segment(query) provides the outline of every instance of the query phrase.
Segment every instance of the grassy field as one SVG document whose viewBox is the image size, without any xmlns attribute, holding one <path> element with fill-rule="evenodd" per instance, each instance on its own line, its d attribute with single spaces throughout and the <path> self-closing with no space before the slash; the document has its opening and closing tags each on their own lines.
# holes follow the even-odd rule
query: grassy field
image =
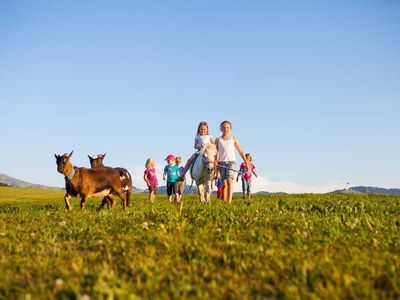
<svg viewBox="0 0 400 300">
<path fill-rule="evenodd" d="M 400 298 L 400 196 L 338 195 L 256 195 L 249 204 L 235 197 L 232 206 L 213 200 L 211 204 L 199 203 L 194 195 L 186 197 L 183 205 L 168 203 L 165 195 L 159 195 L 155 204 L 148 204 L 146 195 L 132 195 L 132 206 L 124 212 L 119 204 L 114 211 L 96 211 L 101 199 L 90 199 L 86 211 L 79 210 L 79 199 L 72 198 L 74 210 L 66 213 L 62 191 L 0 187 L 0 299 L 109 299 L 183 299 L 190 298 L 213 299 L 219 298 L 230 299 L 367 299 Z"/>
</svg>

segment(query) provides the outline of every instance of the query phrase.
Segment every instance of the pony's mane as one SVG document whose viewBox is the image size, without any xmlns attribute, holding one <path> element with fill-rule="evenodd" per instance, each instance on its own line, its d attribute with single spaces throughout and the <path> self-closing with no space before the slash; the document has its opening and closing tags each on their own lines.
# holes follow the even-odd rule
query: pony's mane
<svg viewBox="0 0 400 300">
<path fill-rule="evenodd" d="M 203 147 L 201 149 L 199 153 L 201 155 L 203 155 L 207 150 L 211 148 L 215 151 L 216 151 L 216 146 L 214 144 L 208 143 L 210 144 L 207 144 Z"/>
</svg>

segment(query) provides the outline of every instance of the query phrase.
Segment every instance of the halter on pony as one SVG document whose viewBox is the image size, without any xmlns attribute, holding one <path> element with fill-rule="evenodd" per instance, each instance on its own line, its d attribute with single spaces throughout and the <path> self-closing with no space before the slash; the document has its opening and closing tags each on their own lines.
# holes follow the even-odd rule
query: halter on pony
<svg viewBox="0 0 400 300">
<path fill-rule="evenodd" d="M 204 153 L 200 155 L 202 155 L 203 166 L 204 164 L 203 168 L 207 168 L 208 170 L 208 173 L 211 174 L 211 173 L 214 169 L 216 164 L 217 164 L 215 160 L 210 160 Z M 209 169 L 207 167 L 209 164 L 213 165 L 213 168 L 211 169 Z"/>
</svg>

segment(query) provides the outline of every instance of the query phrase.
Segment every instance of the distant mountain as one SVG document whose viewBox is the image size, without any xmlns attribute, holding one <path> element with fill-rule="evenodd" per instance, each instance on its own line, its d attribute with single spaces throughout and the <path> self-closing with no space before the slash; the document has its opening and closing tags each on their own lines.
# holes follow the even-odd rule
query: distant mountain
<svg viewBox="0 0 400 300">
<path fill-rule="evenodd" d="M 190 185 L 186 185 L 184 189 L 184 194 L 197 194 L 197 188 L 194 184 L 190 190 Z M 167 190 L 166 186 L 159 186 L 157 190 L 157 193 L 160 194 L 167 194 Z M 146 193 L 148 193 L 148 189 L 144 189 L 146 190 L 141 190 L 141 192 Z M 140 190 L 139 188 L 138 190 Z"/>
<path fill-rule="evenodd" d="M 376 187 L 362 186 L 357 186 L 355 187 L 351 187 L 347 189 L 336 190 L 331 193 L 344 194 L 383 194 L 396 195 L 400 195 L 400 189 L 391 188 L 389 189 Z"/>
<path fill-rule="evenodd" d="M 148 191 L 143 189 L 137 188 L 133 186 L 132 188 L 132 192 L 137 194 L 140 193 L 144 193 Z"/>
<path fill-rule="evenodd" d="M 3 186 L 17 187 L 28 188 L 36 188 L 55 189 L 59 189 L 56 187 L 51 187 L 38 184 L 31 183 L 16 179 L 5 174 L 1 174 L 0 172 L 0 185 Z"/>
</svg>

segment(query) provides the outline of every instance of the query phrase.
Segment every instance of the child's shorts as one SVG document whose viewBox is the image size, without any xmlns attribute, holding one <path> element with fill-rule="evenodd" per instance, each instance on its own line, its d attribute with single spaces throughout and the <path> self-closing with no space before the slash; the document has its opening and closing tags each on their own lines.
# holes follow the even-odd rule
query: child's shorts
<svg viewBox="0 0 400 300">
<path fill-rule="evenodd" d="M 246 180 L 242 180 L 242 190 L 244 194 L 246 191 L 249 195 L 251 192 L 251 182 L 250 182 Z"/>
<path fill-rule="evenodd" d="M 234 178 L 235 174 L 234 170 L 236 165 L 236 163 L 234 162 L 220 162 L 219 165 L 220 165 L 219 172 L 220 170 L 221 179 L 222 181 L 229 178 Z"/>
<path fill-rule="evenodd" d="M 167 195 L 170 196 L 174 194 L 178 193 L 178 183 L 176 182 L 167 182 Z"/>
</svg>

